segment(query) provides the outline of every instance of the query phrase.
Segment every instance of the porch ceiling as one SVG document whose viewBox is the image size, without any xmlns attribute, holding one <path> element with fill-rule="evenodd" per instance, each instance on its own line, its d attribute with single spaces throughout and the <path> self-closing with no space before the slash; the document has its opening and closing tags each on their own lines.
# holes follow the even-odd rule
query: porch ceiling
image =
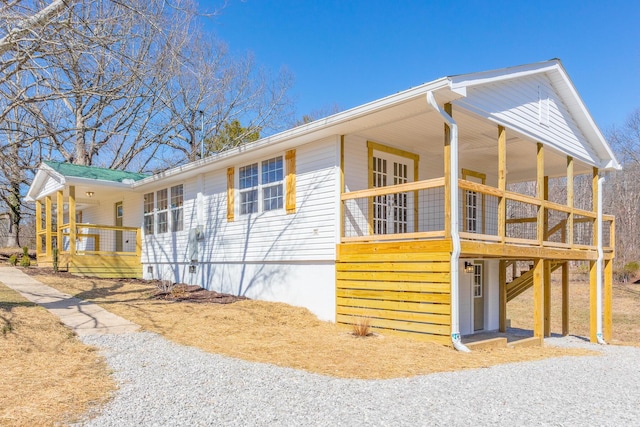
<svg viewBox="0 0 640 427">
<path fill-rule="evenodd" d="M 440 115 L 427 105 L 426 100 L 420 99 L 408 103 L 397 109 L 394 119 L 376 122 L 374 117 L 370 118 L 370 126 L 354 134 L 366 139 L 415 152 L 427 153 L 427 162 L 443 164 L 443 121 Z M 497 123 L 478 117 L 474 113 L 454 107 L 453 116 L 458 125 L 460 154 L 459 161 L 460 167 L 475 170 L 480 170 L 488 174 L 489 179 L 497 177 L 498 160 L 497 139 Z M 536 179 L 536 142 L 524 137 L 513 130 L 507 129 L 507 182 L 531 181 Z M 566 155 L 548 148 L 545 151 L 545 175 L 552 177 L 561 177 L 566 175 Z M 574 174 L 591 173 L 593 167 L 577 160 L 574 163 Z"/>
</svg>

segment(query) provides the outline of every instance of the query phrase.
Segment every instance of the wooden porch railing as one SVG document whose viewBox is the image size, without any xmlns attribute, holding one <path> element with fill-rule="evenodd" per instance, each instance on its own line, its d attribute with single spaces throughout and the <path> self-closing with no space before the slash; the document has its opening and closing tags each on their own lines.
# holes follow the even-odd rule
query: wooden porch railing
<svg viewBox="0 0 640 427">
<path fill-rule="evenodd" d="M 459 184 L 460 227 L 459 232 L 462 239 L 481 241 L 572 249 L 594 249 L 596 245 L 595 235 L 597 214 L 593 212 L 510 191 L 505 191 L 486 185 L 460 179 Z M 445 200 L 444 178 L 428 180 L 343 193 L 341 199 L 343 206 L 342 243 L 407 239 L 441 239 L 445 237 L 445 221 L 448 215 Z M 613 216 L 603 215 L 603 246 L 605 250 L 614 251 L 615 223 Z M 469 221 L 467 197 L 469 192 L 475 194 L 475 200 L 482 199 L 475 207 L 475 221 Z M 500 225 L 500 199 L 505 199 L 504 226 Z"/>
<path fill-rule="evenodd" d="M 141 229 L 134 227 L 102 225 L 83 223 L 77 223 L 75 227 L 75 249 L 70 243 L 72 233 L 70 224 L 62 224 L 57 227 L 52 227 L 48 232 L 46 228 L 39 232 L 36 237 L 40 242 L 37 255 L 41 257 L 50 257 L 53 252 L 53 248 L 57 248 L 59 255 L 112 255 L 136 257 L 140 258 L 142 245 L 141 240 Z M 51 247 L 47 247 L 46 241 L 51 240 Z M 48 240 L 46 234 L 51 234 Z"/>
</svg>

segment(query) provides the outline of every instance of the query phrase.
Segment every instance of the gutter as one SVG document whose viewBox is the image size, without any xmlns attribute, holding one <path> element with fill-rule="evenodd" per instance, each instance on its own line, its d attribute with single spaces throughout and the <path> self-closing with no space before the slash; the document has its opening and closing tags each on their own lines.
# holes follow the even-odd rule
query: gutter
<svg viewBox="0 0 640 427">
<path fill-rule="evenodd" d="M 442 117 L 445 122 L 451 127 L 450 138 L 450 176 L 451 224 L 450 222 L 452 244 L 453 245 L 450 264 L 451 286 L 451 339 L 453 347 L 458 351 L 467 352 L 471 351 L 461 342 L 459 322 L 459 261 L 461 249 L 459 232 L 458 191 L 459 193 L 458 178 L 458 128 L 455 120 L 442 109 L 438 106 L 432 91 L 428 91 L 426 95 L 427 101 Z"/>
<path fill-rule="evenodd" d="M 603 323 L 602 319 L 603 311 L 603 302 L 602 293 L 603 281 L 602 277 L 604 253 L 603 252 L 603 245 L 602 241 L 603 237 L 602 222 L 603 211 L 602 206 L 602 188 L 605 178 L 603 177 L 599 177 L 597 183 L 597 192 L 598 196 L 597 207 L 597 217 L 596 219 L 598 227 L 597 238 L 597 247 L 596 276 L 597 274 L 596 285 L 597 289 L 596 294 L 596 314 L 597 318 L 596 327 L 596 338 L 598 344 L 606 344 L 603 338 Z"/>
</svg>

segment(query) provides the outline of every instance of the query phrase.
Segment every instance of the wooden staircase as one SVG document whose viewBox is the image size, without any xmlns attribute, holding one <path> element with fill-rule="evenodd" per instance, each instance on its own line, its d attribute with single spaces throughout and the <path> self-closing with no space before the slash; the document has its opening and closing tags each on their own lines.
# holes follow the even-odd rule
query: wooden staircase
<svg viewBox="0 0 640 427">
<path fill-rule="evenodd" d="M 529 269 L 513 280 L 507 284 L 507 303 L 523 293 L 528 289 L 533 286 L 533 271 Z M 563 265 L 559 262 L 552 262 L 551 265 L 551 272 L 555 271 Z"/>
</svg>

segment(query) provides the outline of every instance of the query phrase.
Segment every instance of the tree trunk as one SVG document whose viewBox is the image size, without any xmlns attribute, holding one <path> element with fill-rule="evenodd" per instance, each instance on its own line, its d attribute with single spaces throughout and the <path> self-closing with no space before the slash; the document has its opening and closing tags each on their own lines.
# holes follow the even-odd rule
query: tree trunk
<svg viewBox="0 0 640 427">
<path fill-rule="evenodd" d="M 19 227 L 21 220 L 21 213 L 20 190 L 19 185 L 11 185 L 11 194 L 8 200 L 8 209 L 9 207 L 8 215 L 9 219 L 8 228 L 7 247 L 20 247 L 19 234 Z"/>
</svg>

